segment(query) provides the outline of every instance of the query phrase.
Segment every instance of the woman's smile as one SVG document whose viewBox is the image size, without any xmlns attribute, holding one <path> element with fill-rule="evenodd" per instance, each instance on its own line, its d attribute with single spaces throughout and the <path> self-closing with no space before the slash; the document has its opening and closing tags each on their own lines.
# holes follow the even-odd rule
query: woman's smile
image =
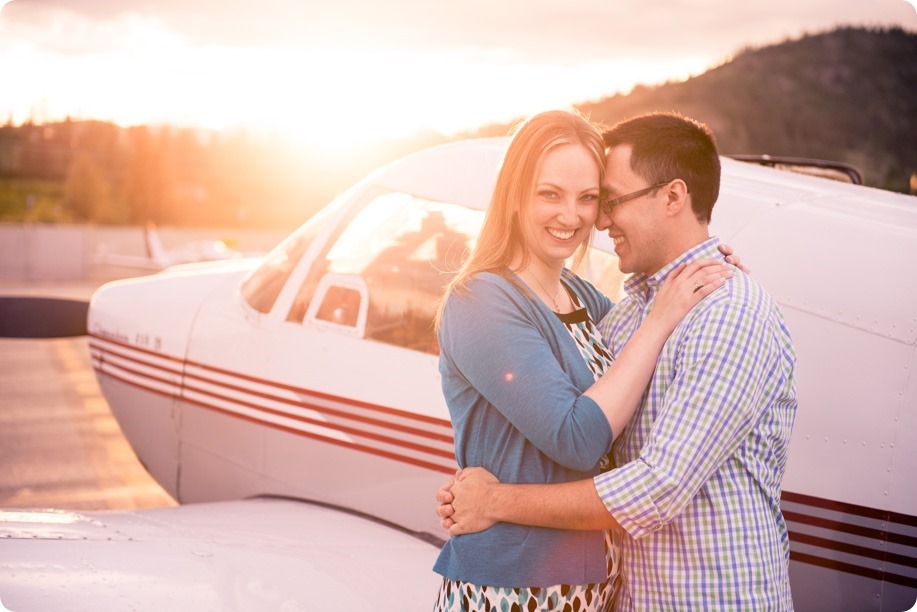
<svg viewBox="0 0 917 612">
<path fill-rule="evenodd" d="M 563 230 L 547 227 L 547 232 L 554 237 L 558 239 L 563 241 L 567 241 L 571 240 L 574 236 L 578 230 L 573 229 L 569 230 Z"/>
</svg>

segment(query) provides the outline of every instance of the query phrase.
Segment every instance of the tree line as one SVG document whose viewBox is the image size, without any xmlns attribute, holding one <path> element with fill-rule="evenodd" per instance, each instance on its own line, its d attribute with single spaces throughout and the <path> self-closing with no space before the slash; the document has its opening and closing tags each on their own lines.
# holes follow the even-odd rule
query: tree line
<svg viewBox="0 0 917 612">
<path fill-rule="evenodd" d="M 107 224 L 133 224 L 151 221 L 159 224 L 240 226 L 274 228 L 295 227 L 343 188 L 377 164 L 387 161 L 386 153 L 378 147 L 355 153 L 349 161 L 298 149 L 280 137 L 267 137 L 241 131 L 228 133 L 163 126 L 140 126 L 125 128 L 106 122 L 66 120 L 62 122 L 0 126 L 0 221 L 67 222 L 91 222 Z"/>
<path fill-rule="evenodd" d="M 238 131 L 224 133 L 167 126 L 120 127 L 103 121 L 68 121 L 0 125 L 0 222 L 81 222 L 134 224 L 152 221 L 159 224 L 293 228 L 370 170 L 415 150 L 457 138 L 508 134 L 513 124 L 494 124 L 470 133 L 448 137 L 431 133 L 398 141 L 372 142 L 339 153 L 305 149 L 279 135 L 267 136 Z M 760 48 L 742 50 L 731 60 L 687 81 L 646 87 L 577 106 L 592 119 L 607 124 L 650 110 L 676 110 L 706 122 L 715 130 L 723 154 L 751 153 L 827 159 L 853 164 L 863 171 L 868 185 L 907 193 L 917 165 L 917 35 L 898 29 L 842 28 Z"/>
</svg>

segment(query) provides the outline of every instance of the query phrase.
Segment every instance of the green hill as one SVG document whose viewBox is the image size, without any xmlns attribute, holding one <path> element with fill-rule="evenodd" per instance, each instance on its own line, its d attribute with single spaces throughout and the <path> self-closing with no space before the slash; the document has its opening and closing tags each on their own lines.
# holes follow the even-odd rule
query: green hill
<svg viewBox="0 0 917 612">
<path fill-rule="evenodd" d="M 866 184 L 906 193 L 910 176 L 917 171 L 917 35 L 899 29 L 879 30 L 844 28 L 762 48 L 744 50 L 729 62 L 686 81 L 651 87 L 638 87 L 626 95 L 619 95 L 576 106 L 593 119 L 609 125 L 643 112 L 672 109 L 705 122 L 715 131 L 722 154 L 764 154 L 825 159 L 850 163 L 862 169 Z M 488 126 L 486 134 L 506 133 L 506 126 Z"/>
</svg>

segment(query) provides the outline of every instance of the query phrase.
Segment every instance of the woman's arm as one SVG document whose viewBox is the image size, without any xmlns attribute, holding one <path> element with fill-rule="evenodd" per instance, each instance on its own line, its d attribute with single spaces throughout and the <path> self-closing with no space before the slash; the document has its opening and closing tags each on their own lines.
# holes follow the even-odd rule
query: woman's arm
<svg viewBox="0 0 917 612">
<path fill-rule="evenodd" d="M 444 392 L 457 394 L 467 402 L 466 386 L 470 386 L 490 403 L 542 452 L 556 462 L 571 469 L 583 471 L 592 469 L 602 455 L 608 452 L 613 435 L 621 431 L 634 411 L 652 374 L 659 353 L 667 337 L 692 306 L 719 286 L 730 268 L 719 262 L 704 260 L 673 271 L 660 289 L 650 316 L 610 371 L 584 393 L 573 384 L 569 374 L 562 369 L 543 334 L 524 312 L 529 300 L 518 296 L 501 281 L 486 275 L 469 282 L 469 295 L 451 295 L 443 312 L 440 339 Z M 697 292 L 692 289 L 697 285 L 704 285 Z"/>
<path fill-rule="evenodd" d="M 660 288 L 651 311 L 607 372 L 584 393 L 598 404 L 608 421 L 614 436 L 618 436 L 630 419 L 639 403 L 652 376 L 661 350 L 672 331 L 690 310 L 705 297 L 724 284 L 726 279 L 734 274 L 731 267 L 714 260 L 704 259 L 677 268 L 671 272 Z"/>
<path fill-rule="evenodd" d="M 559 362 L 551 343 L 545 335 L 544 325 L 551 322 L 526 296 L 508 281 L 492 274 L 483 274 L 469 282 L 467 294 L 450 295 L 444 309 L 439 335 L 441 347 L 440 366 L 444 394 L 454 417 L 467 415 L 482 397 L 530 442 L 553 461 L 570 469 L 581 471 L 590 471 L 610 448 L 612 434 L 607 419 L 593 399 L 583 395 L 583 388 L 577 386 Z"/>
</svg>

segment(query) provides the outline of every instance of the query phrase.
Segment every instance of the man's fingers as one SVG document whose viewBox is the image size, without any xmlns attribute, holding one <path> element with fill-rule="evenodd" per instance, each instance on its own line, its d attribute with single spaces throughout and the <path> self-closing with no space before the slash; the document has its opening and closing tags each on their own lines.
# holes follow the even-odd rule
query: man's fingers
<svg viewBox="0 0 917 612">
<path fill-rule="evenodd" d="M 444 518 L 452 516 L 454 512 L 454 507 L 450 504 L 444 504 L 436 506 L 436 514 L 442 518 Z"/>
<path fill-rule="evenodd" d="M 440 504 L 450 504 L 454 500 L 454 496 L 449 489 L 444 487 L 436 491 L 435 496 L 436 501 Z"/>
</svg>

